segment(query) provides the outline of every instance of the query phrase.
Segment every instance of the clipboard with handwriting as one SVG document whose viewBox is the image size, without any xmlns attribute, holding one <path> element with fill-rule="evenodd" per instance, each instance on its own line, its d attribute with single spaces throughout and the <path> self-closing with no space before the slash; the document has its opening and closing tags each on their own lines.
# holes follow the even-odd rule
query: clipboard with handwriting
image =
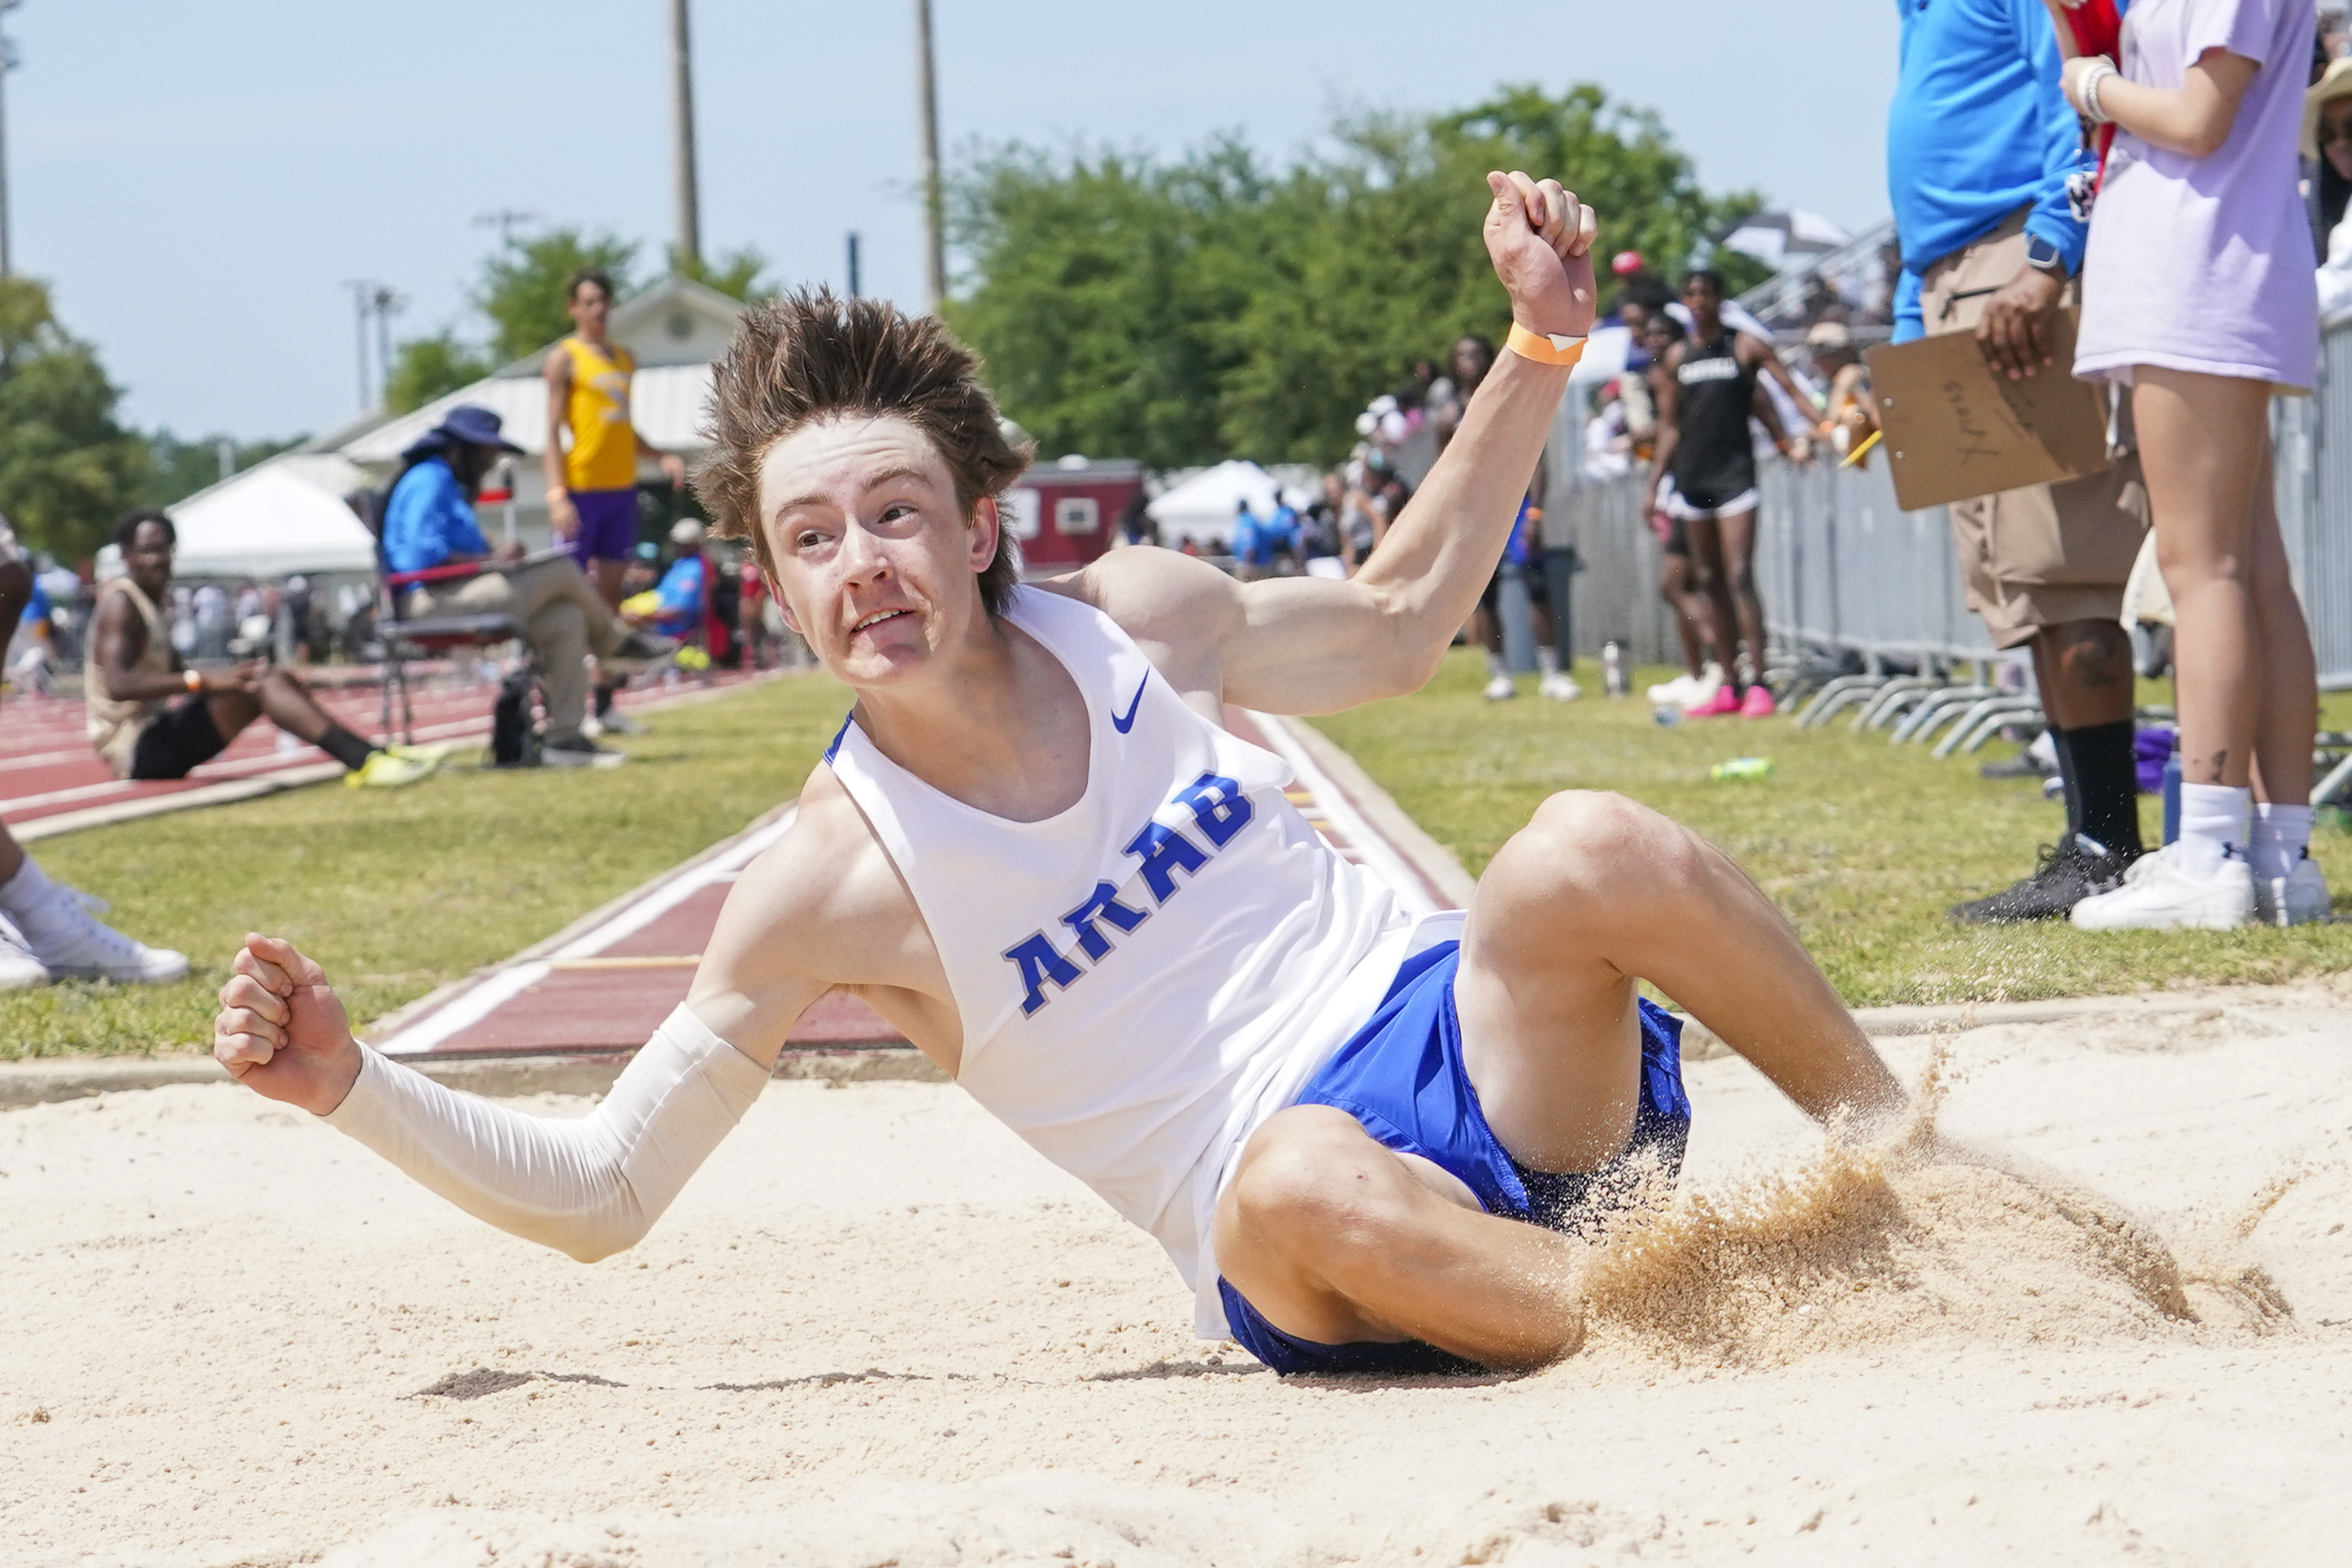
<svg viewBox="0 0 2352 1568">
<path fill-rule="evenodd" d="M 2039 484 L 2084 476 L 2110 467 L 2105 399 L 2095 387 L 2072 376 L 2076 314 L 2069 309 L 2054 317 L 2052 362 L 2033 376 L 2013 381 L 1989 364 L 1972 332 L 1960 331 L 1869 350 L 1866 356 L 1898 503 L 1910 511 Z"/>
</svg>

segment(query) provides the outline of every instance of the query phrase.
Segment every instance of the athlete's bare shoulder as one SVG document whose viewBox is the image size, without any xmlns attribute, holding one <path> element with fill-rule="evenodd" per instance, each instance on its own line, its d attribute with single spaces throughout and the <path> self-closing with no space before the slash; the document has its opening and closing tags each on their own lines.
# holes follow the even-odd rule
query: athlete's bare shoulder
<svg viewBox="0 0 2352 1568">
<path fill-rule="evenodd" d="M 839 988 L 859 994 L 934 1056 L 957 1045 L 944 971 L 913 897 L 844 786 L 827 765 L 819 764 L 801 793 L 788 831 L 748 866 L 729 894 L 688 996 L 698 1015 L 733 1045 L 760 1060 L 770 1060 L 803 1011 L 824 991 Z"/>
<path fill-rule="evenodd" d="M 559 341 L 554 347 L 551 348 L 542 362 L 542 373 L 545 379 L 553 383 L 567 383 L 572 378 L 572 362 L 570 353 L 562 342 Z"/>
<path fill-rule="evenodd" d="M 1209 563 L 1174 550 L 1150 546 L 1112 550 L 1080 570 L 1044 581 L 1036 586 L 1094 605 L 1118 625 L 1180 693 L 1218 693 L 1222 685 L 1218 648 L 1244 614 L 1241 584 Z"/>
</svg>

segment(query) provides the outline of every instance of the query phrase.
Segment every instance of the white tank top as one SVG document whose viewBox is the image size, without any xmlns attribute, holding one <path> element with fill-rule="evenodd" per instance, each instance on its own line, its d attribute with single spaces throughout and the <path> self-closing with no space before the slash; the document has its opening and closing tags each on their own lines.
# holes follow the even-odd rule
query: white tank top
<svg viewBox="0 0 2352 1568">
<path fill-rule="evenodd" d="M 955 800 L 890 761 L 849 721 L 826 756 L 910 889 L 937 947 L 964 1031 L 959 1084 L 1032 1145 L 1159 1239 L 1195 1291 L 1200 1332 L 1224 1333 L 1208 1228 L 1219 1187 L 1247 1134 L 1295 1097 L 1313 1072 L 1369 1017 L 1413 943 L 1412 924 L 1390 891 L 1327 844 L 1285 796 L 1293 773 L 1282 758 L 1234 737 L 1191 709 L 1110 618 L 1079 601 L 1024 586 L 1013 591 L 1006 618 L 1058 658 L 1083 695 L 1091 732 L 1087 791 L 1070 809 L 1034 823 L 1008 821 Z"/>
</svg>

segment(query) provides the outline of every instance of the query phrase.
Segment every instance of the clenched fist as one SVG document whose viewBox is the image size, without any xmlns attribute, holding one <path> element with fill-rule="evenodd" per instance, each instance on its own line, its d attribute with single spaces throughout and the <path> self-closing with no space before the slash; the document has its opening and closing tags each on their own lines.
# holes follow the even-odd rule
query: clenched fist
<svg viewBox="0 0 2352 1568">
<path fill-rule="evenodd" d="M 1515 321 L 1531 331 L 1547 335 L 1583 336 L 1589 334 L 1597 311 L 1597 291 L 1590 252 L 1598 235 L 1595 213 L 1554 179 L 1536 180 L 1516 170 L 1508 174 L 1495 171 L 1486 177 L 1494 197 L 1483 229 L 1497 277 L 1510 296 Z"/>
<path fill-rule="evenodd" d="M 362 1061 L 344 1009 L 320 966 L 281 939 L 249 933 L 233 963 L 234 975 L 219 992 L 221 1009 L 215 1021 L 214 1056 L 231 1074 L 267 1097 L 324 1115 L 338 1107 L 358 1076 Z"/>
</svg>

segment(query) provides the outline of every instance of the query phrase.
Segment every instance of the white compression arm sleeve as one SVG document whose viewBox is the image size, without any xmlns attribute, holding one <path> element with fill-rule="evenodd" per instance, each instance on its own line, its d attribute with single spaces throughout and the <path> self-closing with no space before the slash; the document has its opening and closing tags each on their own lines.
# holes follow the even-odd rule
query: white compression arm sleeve
<svg viewBox="0 0 2352 1568">
<path fill-rule="evenodd" d="M 452 1090 L 366 1049 L 360 1075 L 341 1103 L 324 1118 L 443 1197 L 495 1226 L 590 1262 L 627 1248 L 643 1238 L 696 1170 L 757 1099 L 769 1072 L 719 1037 L 681 1003 L 632 1061 L 598 1107 L 584 1118 L 563 1120 L 526 1115 Z"/>
</svg>

